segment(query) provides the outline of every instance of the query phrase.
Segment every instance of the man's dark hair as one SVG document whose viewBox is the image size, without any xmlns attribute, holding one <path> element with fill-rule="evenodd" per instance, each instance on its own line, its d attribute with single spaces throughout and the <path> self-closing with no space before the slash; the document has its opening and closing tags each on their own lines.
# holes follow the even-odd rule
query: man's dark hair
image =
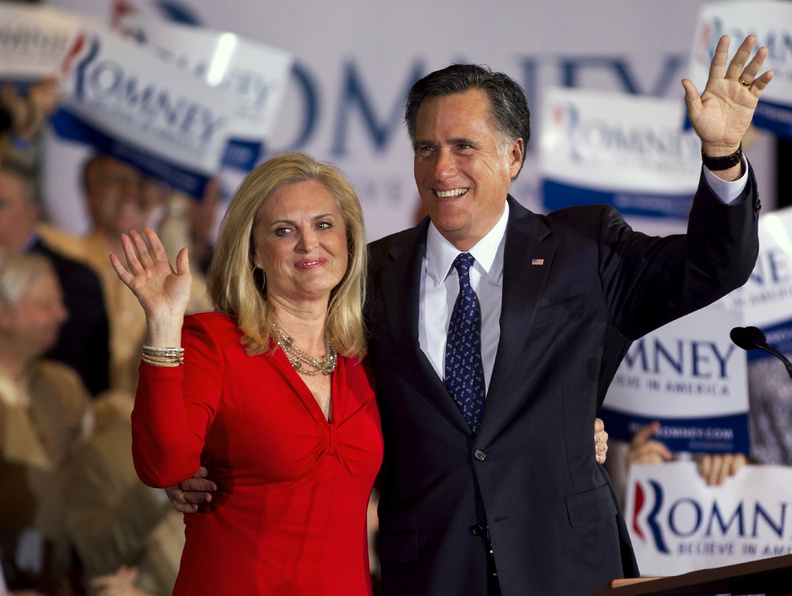
<svg viewBox="0 0 792 596">
<path fill-rule="evenodd" d="M 521 137 L 526 147 L 530 137 L 530 114 L 525 94 L 520 86 L 512 79 L 505 74 L 491 71 L 488 67 L 471 64 L 455 64 L 431 73 L 414 84 L 408 93 L 405 114 L 405 120 L 411 140 L 415 142 L 417 115 L 421 104 L 426 98 L 448 96 L 464 92 L 471 89 L 480 89 L 486 93 L 490 100 L 494 128 L 505 138 L 511 141 Z"/>
</svg>

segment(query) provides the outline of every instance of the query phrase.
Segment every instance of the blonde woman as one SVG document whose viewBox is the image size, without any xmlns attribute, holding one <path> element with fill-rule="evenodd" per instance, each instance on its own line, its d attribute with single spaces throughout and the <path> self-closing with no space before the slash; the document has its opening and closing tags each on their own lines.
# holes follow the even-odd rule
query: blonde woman
<svg viewBox="0 0 792 596">
<path fill-rule="evenodd" d="M 208 507 L 186 518 L 186 542 L 174 594 L 321 594 L 371 595 L 366 536 L 366 506 L 382 457 L 382 434 L 373 391 L 362 363 L 365 347 L 361 308 L 366 268 L 366 249 L 360 204 L 348 181 L 336 168 L 295 152 L 277 155 L 253 171 L 239 188 L 225 216 L 208 278 L 209 293 L 216 312 L 184 317 L 191 282 L 186 249 L 179 253 L 174 272 L 155 233 L 146 228 L 145 237 L 134 231 L 122 238 L 127 267 L 115 254 L 110 258 L 120 278 L 134 292 L 146 312 L 147 334 L 133 419 L 133 450 L 137 472 L 148 485 L 166 488 L 190 477 L 203 465 L 218 486 Z"/>
</svg>

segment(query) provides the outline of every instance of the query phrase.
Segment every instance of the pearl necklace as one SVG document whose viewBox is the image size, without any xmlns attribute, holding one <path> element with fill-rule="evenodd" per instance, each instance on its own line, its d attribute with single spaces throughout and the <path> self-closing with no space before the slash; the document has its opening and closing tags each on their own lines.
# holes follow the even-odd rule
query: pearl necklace
<svg viewBox="0 0 792 596">
<path fill-rule="evenodd" d="M 326 349 L 326 353 L 321 362 L 312 357 L 298 348 L 294 343 L 293 339 L 284 333 L 273 324 L 273 329 L 277 336 L 277 343 L 284 353 L 295 370 L 301 374 L 313 376 L 321 374 L 328 375 L 332 374 L 336 368 L 337 358 L 337 349 L 325 338 Z M 303 367 L 304 364 L 317 370 L 310 370 Z"/>
</svg>

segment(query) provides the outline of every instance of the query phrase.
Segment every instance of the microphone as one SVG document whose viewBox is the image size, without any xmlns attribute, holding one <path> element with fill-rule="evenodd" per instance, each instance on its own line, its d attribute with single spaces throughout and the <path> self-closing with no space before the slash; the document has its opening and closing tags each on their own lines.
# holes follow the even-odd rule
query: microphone
<svg viewBox="0 0 792 596">
<path fill-rule="evenodd" d="M 792 379 L 792 363 L 785 356 L 769 345 L 767 344 L 765 333 L 757 327 L 749 326 L 747 327 L 736 327 L 731 330 L 730 335 L 731 340 L 739 347 L 747 351 L 754 349 L 759 349 L 769 353 L 781 360 L 784 364 L 789 375 Z"/>
</svg>

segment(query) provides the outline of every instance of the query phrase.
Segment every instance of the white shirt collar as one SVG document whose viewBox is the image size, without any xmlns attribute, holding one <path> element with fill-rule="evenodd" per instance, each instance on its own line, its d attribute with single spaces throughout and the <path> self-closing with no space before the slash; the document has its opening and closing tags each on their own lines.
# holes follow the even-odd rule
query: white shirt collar
<svg viewBox="0 0 792 596">
<path fill-rule="evenodd" d="M 442 236 L 431 221 L 427 233 L 427 245 L 426 254 L 427 268 L 426 273 L 431 282 L 435 286 L 442 284 L 450 271 L 454 260 L 461 252 Z M 502 216 L 488 233 L 468 251 L 487 275 L 499 276 L 501 271 L 491 271 L 506 231 L 509 213 L 509 205 L 506 201 Z M 502 260 L 500 269 L 502 269 Z"/>
</svg>

